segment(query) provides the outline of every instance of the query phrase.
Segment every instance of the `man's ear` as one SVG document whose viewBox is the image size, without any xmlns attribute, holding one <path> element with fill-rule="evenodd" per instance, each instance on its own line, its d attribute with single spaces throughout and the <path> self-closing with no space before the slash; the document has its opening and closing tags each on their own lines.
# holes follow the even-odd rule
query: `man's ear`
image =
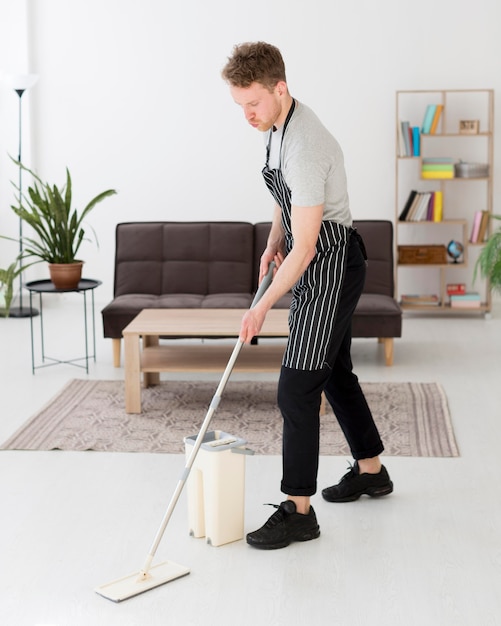
<svg viewBox="0 0 501 626">
<path fill-rule="evenodd" d="M 275 89 L 276 89 L 279 96 L 282 96 L 287 93 L 287 85 L 285 81 L 279 81 L 276 86 Z"/>
</svg>

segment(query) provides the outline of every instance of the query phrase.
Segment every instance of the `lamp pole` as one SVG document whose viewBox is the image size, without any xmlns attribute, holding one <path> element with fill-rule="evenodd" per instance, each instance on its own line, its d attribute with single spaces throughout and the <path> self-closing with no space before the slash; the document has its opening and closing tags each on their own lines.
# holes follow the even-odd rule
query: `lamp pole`
<svg viewBox="0 0 501 626">
<path fill-rule="evenodd" d="M 22 97 L 25 91 L 34 85 L 38 79 L 38 75 L 34 74 L 21 75 L 11 76 L 12 87 L 19 97 L 19 104 L 18 108 L 19 112 L 18 137 L 18 162 L 19 164 L 18 171 L 19 207 L 22 203 L 22 166 L 21 168 L 22 158 Z M 23 307 L 23 282 L 22 273 L 19 276 L 19 306 L 10 308 L 9 317 L 32 317 L 38 315 L 38 310 L 30 307 Z M 22 263 L 23 243 L 23 220 L 19 217 L 19 254 Z"/>
</svg>

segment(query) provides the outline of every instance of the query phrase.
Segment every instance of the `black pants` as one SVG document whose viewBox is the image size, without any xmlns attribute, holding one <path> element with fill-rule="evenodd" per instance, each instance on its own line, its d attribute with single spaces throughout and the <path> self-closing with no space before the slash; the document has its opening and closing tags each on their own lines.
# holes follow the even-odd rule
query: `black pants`
<svg viewBox="0 0 501 626">
<path fill-rule="evenodd" d="M 352 316 L 363 289 L 365 279 L 366 265 L 363 251 L 359 242 L 359 235 L 350 236 L 346 271 L 326 364 L 322 369 L 310 371 L 282 367 L 278 387 L 278 404 L 284 420 L 283 435 L 283 472 L 281 491 L 289 495 L 310 496 L 316 493 L 319 455 L 320 404 L 322 390 L 331 405 L 348 443 L 354 459 L 358 460 L 378 456 L 384 448 L 370 410 L 356 376 L 352 371 L 351 348 L 351 324 Z"/>
</svg>

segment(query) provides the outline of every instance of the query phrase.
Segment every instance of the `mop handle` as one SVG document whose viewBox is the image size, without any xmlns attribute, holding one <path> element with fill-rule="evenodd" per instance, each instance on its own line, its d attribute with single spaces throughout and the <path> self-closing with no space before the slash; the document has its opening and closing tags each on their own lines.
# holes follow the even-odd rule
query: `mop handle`
<svg viewBox="0 0 501 626">
<path fill-rule="evenodd" d="M 233 350 L 220 382 L 210 404 L 208 411 L 199 432 L 187 461 L 185 467 L 170 501 L 142 570 L 140 571 L 139 579 L 143 579 L 147 578 L 151 564 L 184 486 L 205 436 L 212 418 L 220 402 L 223 391 L 230 376 L 236 360 L 244 343 L 239 338 Z M 272 282 L 275 263 L 272 262 L 255 295 L 250 308 L 254 307 Z"/>
<path fill-rule="evenodd" d="M 276 266 L 275 262 L 273 260 L 269 265 L 267 273 L 263 278 L 260 284 L 252 302 L 250 308 L 253 308 L 261 298 L 266 290 L 267 290 L 273 279 L 273 273 Z"/>
</svg>

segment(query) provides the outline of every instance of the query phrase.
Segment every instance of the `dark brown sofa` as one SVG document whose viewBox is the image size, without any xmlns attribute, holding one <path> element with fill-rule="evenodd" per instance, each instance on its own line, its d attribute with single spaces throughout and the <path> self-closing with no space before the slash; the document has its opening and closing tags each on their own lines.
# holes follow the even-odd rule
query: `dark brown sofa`
<svg viewBox="0 0 501 626">
<path fill-rule="evenodd" d="M 260 256 L 265 247 L 270 226 L 269 222 L 254 224 L 243 222 L 135 222 L 117 224 L 116 241 L 114 298 L 102 311 L 104 336 L 113 339 L 114 365 L 120 366 L 120 343 L 122 331 L 143 308 L 249 308 L 256 287 Z M 369 259 L 366 283 L 353 319 L 353 337 L 378 338 L 384 345 L 386 365 L 393 363 L 393 338 L 401 336 L 402 312 L 394 298 L 393 227 L 389 220 L 361 220 L 354 223 L 364 239 Z M 286 296 L 275 306 L 284 308 L 289 306 L 290 296 Z"/>
</svg>

